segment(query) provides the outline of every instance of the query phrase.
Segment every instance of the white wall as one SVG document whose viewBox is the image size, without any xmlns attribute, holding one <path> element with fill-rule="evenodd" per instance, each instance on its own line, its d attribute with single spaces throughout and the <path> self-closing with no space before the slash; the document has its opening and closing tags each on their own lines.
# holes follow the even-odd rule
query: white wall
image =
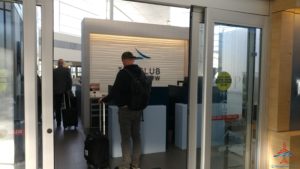
<svg viewBox="0 0 300 169">
<path fill-rule="evenodd" d="M 243 12 L 256 14 L 267 15 L 269 14 L 269 0 L 146 0 L 147 2 L 151 3 L 163 3 L 177 5 L 186 6 L 195 5 L 199 6 L 217 8 Z"/>
<path fill-rule="evenodd" d="M 58 59 L 62 58 L 67 61 L 81 62 L 81 49 L 71 49 L 58 47 L 54 46 L 54 60 L 58 60 Z M 65 34 L 58 33 L 54 33 L 54 40 L 56 41 L 69 42 L 73 44 L 76 44 L 81 45 L 81 38 L 79 37 L 69 35 Z"/>
<path fill-rule="evenodd" d="M 59 40 L 68 42 L 79 43 L 80 45 L 81 41 L 81 38 L 77 36 L 73 36 L 65 34 L 55 32 L 54 34 L 54 38 L 55 40 Z"/>
</svg>

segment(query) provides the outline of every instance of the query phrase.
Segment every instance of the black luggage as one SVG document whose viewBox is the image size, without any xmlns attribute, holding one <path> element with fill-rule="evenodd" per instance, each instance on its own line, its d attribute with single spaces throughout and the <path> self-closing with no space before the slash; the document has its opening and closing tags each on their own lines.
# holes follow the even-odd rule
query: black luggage
<svg viewBox="0 0 300 169">
<path fill-rule="evenodd" d="M 68 93 L 67 92 L 64 96 L 64 108 L 62 110 L 63 125 L 66 130 L 67 127 L 71 127 L 74 126 L 75 131 L 78 124 L 78 116 L 76 106 L 76 98 L 72 96 Z"/>
<path fill-rule="evenodd" d="M 109 167 L 109 144 L 107 136 L 105 136 L 102 134 L 98 132 L 91 132 L 87 137 L 85 141 L 84 156 L 86 160 L 89 167 L 90 168 L 100 169 L 104 169 Z"/>
<path fill-rule="evenodd" d="M 103 118 L 99 118 L 104 120 L 100 124 L 98 129 L 94 129 L 90 131 L 85 141 L 84 154 L 84 156 L 87 162 L 89 168 L 96 169 L 108 169 L 109 167 L 109 141 L 107 136 L 105 133 L 105 106 L 106 105 L 102 104 L 100 114 Z M 100 130 L 100 126 L 102 123 L 104 127 L 103 127 L 101 133 Z"/>
</svg>

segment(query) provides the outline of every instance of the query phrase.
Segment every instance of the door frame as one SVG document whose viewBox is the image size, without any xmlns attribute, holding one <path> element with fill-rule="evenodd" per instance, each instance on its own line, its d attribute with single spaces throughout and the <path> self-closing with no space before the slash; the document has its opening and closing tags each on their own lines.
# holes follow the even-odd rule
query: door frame
<svg viewBox="0 0 300 169">
<path fill-rule="evenodd" d="M 36 53 L 37 49 L 36 44 L 37 44 L 36 39 L 36 19 L 32 19 L 36 17 L 36 4 L 35 0 L 27 0 L 23 2 L 23 15 L 24 37 L 24 96 L 25 130 L 25 169 L 33 169 L 38 168 L 38 135 L 37 112 L 37 84 L 36 67 L 37 59 Z"/>
<path fill-rule="evenodd" d="M 268 65 L 266 61 L 268 41 L 268 16 L 237 12 L 206 7 L 204 12 L 198 12 L 205 8 L 202 7 L 192 6 L 191 11 L 190 38 L 190 58 L 193 62 L 189 62 L 189 68 L 190 86 L 189 97 L 190 101 L 198 97 L 194 95 L 197 93 L 197 85 L 198 83 L 193 76 L 197 76 L 197 70 L 203 66 L 203 94 L 202 98 L 203 102 L 202 112 L 204 112 L 202 116 L 201 141 L 201 155 L 199 159 L 201 169 L 210 169 L 211 159 L 211 129 L 212 121 L 211 123 L 212 113 L 212 84 L 213 74 L 212 70 L 213 60 L 212 55 L 213 57 L 214 27 L 215 23 L 222 23 L 230 25 L 235 25 L 239 26 L 261 28 L 262 32 L 260 68 L 260 81 L 259 106 L 258 115 L 259 119 L 258 121 L 257 148 L 257 160 L 258 160 L 256 168 L 266 168 L 268 159 L 266 155 L 267 151 L 267 129 L 268 125 L 267 120 L 267 115 L 265 110 L 266 90 L 265 91 L 266 85 L 267 69 Z M 191 150 L 196 150 L 195 136 L 194 136 L 197 131 L 195 123 L 197 108 L 197 102 L 191 101 L 189 107 L 189 115 L 188 122 L 189 126 L 188 131 L 188 152 L 187 163 L 188 169 L 196 168 L 195 152 Z M 199 39 L 200 34 L 195 31 L 199 31 L 199 24 L 203 22 L 199 18 L 204 15 L 205 19 L 205 32 L 204 36 L 205 40 L 204 44 Z M 204 47 L 204 65 L 198 65 L 199 61 L 198 60 L 201 55 L 201 47 Z"/>
<path fill-rule="evenodd" d="M 27 0 L 23 1 L 24 45 L 24 91 L 25 113 L 25 169 L 38 169 L 38 155 L 39 151 L 38 138 L 37 102 L 37 40 L 36 35 L 37 29 L 36 13 L 36 6 L 41 6 L 42 16 L 42 26 L 41 30 L 42 42 L 42 50 L 41 54 L 42 62 L 42 112 L 42 117 L 43 121 L 42 126 L 42 140 L 43 148 L 42 152 L 43 160 L 43 169 L 54 169 L 54 147 L 53 124 L 53 72 L 53 0 Z"/>
<path fill-rule="evenodd" d="M 199 115 L 197 112 L 198 104 L 197 100 L 198 94 L 198 71 L 201 66 L 199 63 L 199 59 L 204 57 L 203 53 L 204 48 L 198 47 L 203 45 L 205 45 L 203 41 L 204 37 L 204 32 L 200 32 L 200 24 L 204 24 L 205 7 L 201 7 L 191 6 L 190 11 L 190 18 L 189 53 L 189 64 L 188 74 L 189 82 L 188 105 L 188 126 L 187 131 L 188 135 L 187 142 L 187 169 L 195 169 L 197 165 L 197 134 L 198 136 L 197 129 L 197 116 Z"/>
<path fill-rule="evenodd" d="M 41 77 L 42 85 L 42 117 L 43 121 L 42 126 L 42 138 L 43 149 L 42 153 L 43 159 L 42 158 L 43 164 L 43 169 L 54 169 L 55 164 L 54 157 L 54 133 L 53 128 L 54 130 L 53 109 L 53 68 L 54 48 L 53 44 L 54 44 L 54 0 L 38 0 L 37 4 L 41 6 L 41 35 L 42 39 L 41 42 L 42 74 L 42 79 Z"/>
</svg>

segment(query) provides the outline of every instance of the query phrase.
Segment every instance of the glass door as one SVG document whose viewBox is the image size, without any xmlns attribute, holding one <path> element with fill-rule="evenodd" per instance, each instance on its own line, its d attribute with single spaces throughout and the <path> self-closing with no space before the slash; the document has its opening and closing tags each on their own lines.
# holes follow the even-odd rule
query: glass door
<svg viewBox="0 0 300 169">
<path fill-rule="evenodd" d="M 259 74 L 259 62 L 260 54 L 261 30 L 258 28 L 253 28 L 228 25 L 216 23 L 214 26 L 214 49 L 212 73 L 213 71 L 212 94 L 211 146 L 211 161 L 220 161 L 217 163 L 211 162 L 211 168 L 226 169 L 232 168 L 245 169 L 247 164 L 252 166 L 248 168 L 253 168 L 253 164 L 249 163 L 251 153 L 255 156 L 255 148 L 251 151 L 251 147 L 256 145 L 256 137 L 255 132 L 256 122 L 254 108 L 258 106 L 253 103 L 254 97 L 258 91 L 254 90 L 255 80 L 260 80 L 254 78 L 254 73 Z"/>
<path fill-rule="evenodd" d="M 262 34 L 264 27 L 265 17 L 261 16 L 208 8 L 205 13 L 206 17 L 206 53 L 204 65 L 203 99 L 202 131 L 201 168 L 205 169 L 209 168 L 214 169 L 244 169 L 257 168 L 257 162 L 260 158 L 257 158 L 260 135 L 261 135 L 260 112 L 259 96 L 261 95 L 260 90 L 260 63 L 262 56 Z"/>
<path fill-rule="evenodd" d="M 21 3 L 6 2 L 0 1 L 0 103 L 0 147 L 1 151 L 0 156 L 0 168 L 10 169 L 15 167 L 19 167 L 21 168 L 25 166 L 25 128 L 24 105 L 24 62 L 23 51 L 22 51 L 24 42 L 23 35 L 23 14 L 21 10 L 23 7 Z"/>
<path fill-rule="evenodd" d="M 0 107 L 0 147 L 2 151 L 0 153 L 0 168 L 11 169 L 25 169 L 45 168 L 53 169 L 53 137 L 52 130 L 53 126 L 52 105 L 52 41 L 53 28 L 51 20 L 52 12 L 51 8 L 52 1 L 39 1 L 38 5 L 35 0 L 17 1 L 0 1 L 0 98 L 1 102 Z M 38 60 L 42 60 L 43 66 L 41 70 L 37 68 Z M 41 28 L 44 27 L 46 22 L 49 27 L 42 30 Z M 39 76 L 44 77 L 39 82 Z M 43 95 L 43 103 L 40 102 Z"/>
</svg>

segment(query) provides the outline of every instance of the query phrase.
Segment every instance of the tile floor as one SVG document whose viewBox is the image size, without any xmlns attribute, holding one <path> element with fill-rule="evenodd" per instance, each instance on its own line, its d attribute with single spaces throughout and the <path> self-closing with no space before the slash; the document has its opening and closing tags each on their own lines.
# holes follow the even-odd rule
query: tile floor
<svg viewBox="0 0 300 169">
<path fill-rule="evenodd" d="M 61 128 L 55 130 L 55 169 L 86 169 L 87 167 L 83 154 L 85 135 L 80 125 L 76 131 L 72 130 L 65 130 Z M 163 153 L 158 153 L 143 155 L 141 161 L 141 169 L 184 169 L 186 164 L 186 155 L 185 151 L 183 151 L 177 148 L 173 147 L 174 148 L 169 148 L 167 152 Z M 121 158 L 115 158 L 110 161 L 112 169 L 121 161 Z"/>
<path fill-rule="evenodd" d="M 63 130 L 63 128 L 57 129 L 55 131 L 55 169 L 87 169 L 86 162 L 83 155 L 85 135 L 80 125 L 77 131 L 71 130 Z M 186 151 L 181 150 L 173 146 L 170 146 L 165 153 L 156 153 L 152 154 L 142 155 L 141 164 L 142 169 L 186 169 Z M 224 169 L 223 165 L 224 163 L 224 153 L 213 150 L 212 169 Z M 229 169 L 243 169 L 242 164 L 244 159 L 239 156 L 230 153 L 228 156 L 230 163 L 229 163 L 231 167 L 226 167 Z M 115 158 L 110 160 L 111 168 L 112 169 L 121 161 L 121 158 Z M 199 149 L 198 152 L 197 158 L 200 162 Z M 199 162 L 197 165 L 199 169 Z"/>
</svg>

